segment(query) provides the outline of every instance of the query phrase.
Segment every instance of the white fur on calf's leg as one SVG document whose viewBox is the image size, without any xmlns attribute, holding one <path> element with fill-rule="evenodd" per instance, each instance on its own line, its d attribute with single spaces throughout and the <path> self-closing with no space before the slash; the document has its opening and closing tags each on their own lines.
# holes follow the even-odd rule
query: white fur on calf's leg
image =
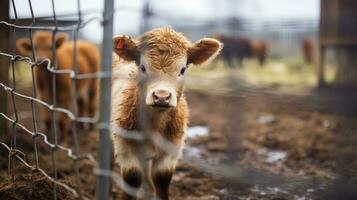
<svg viewBox="0 0 357 200">
<path fill-rule="evenodd" d="M 125 183 L 134 188 L 138 189 L 141 187 L 143 180 L 143 174 L 139 159 L 137 156 L 140 155 L 135 151 L 135 147 L 129 146 L 131 145 L 126 145 L 122 142 L 114 142 L 114 157 L 115 161 L 120 167 L 120 172 L 125 182 Z M 124 192 L 122 192 L 120 200 L 121 199 L 127 200 L 130 199 L 136 199 L 136 198 Z M 123 139 L 117 138 L 113 141 L 123 141 Z"/>
<path fill-rule="evenodd" d="M 180 158 L 182 150 L 183 145 L 178 145 L 177 150 L 175 153 L 171 154 L 167 154 L 165 153 L 157 159 L 153 160 L 152 175 L 153 182 L 155 187 L 156 195 L 162 200 L 168 200 L 169 198 L 169 188 L 173 174 L 175 170 L 179 158 Z"/>
</svg>

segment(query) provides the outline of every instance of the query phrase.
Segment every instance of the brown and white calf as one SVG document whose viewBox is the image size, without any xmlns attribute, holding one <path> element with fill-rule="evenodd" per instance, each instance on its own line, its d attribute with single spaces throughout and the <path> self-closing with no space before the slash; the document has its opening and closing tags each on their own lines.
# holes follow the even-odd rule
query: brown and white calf
<svg viewBox="0 0 357 200">
<path fill-rule="evenodd" d="M 156 196 L 163 200 L 169 199 L 169 185 L 184 144 L 185 132 L 188 121 L 188 109 L 184 95 L 184 85 L 185 73 L 191 65 L 199 65 L 214 58 L 220 52 L 222 45 L 219 41 L 209 38 L 204 38 L 192 44 L 186 37 L 169 28 L 158 28 L 145 33 L 137 39 L 133 39 L 127 36 L 117 36 L 113 38 L 114 42 L 113 49 L 115 53 L 113 61 L 113 71 L 116 76 L 113 78 L 112 99 L 112 126 L 120 128 L 112 131 L 115 161 L 120 167 L 120 172 L 126 182 L 134 188 L 140 188 L 147 177 L 143 175 L 148 174 L 150 182 L 154 185 Z M 167 152 L 155 143 L 149 140 L 142 142 L 122 137 L 120 132 L 130 131 L 126 134 L 135 134 L 130 132 L 140 129 L 140 117 L 145 118 L 147 122 L 146 126 L 149 136 L 159 135 L 173 145 L 176 153 Z M 152 163 L 150 172 L 144 172 L 140 162 L 140 155 L 145 151 L 145 157 Z M 120 199 L 136 199 L 123 192 Z M 144 115 L 137 115 L 141 108 L 146 111 Z"/>
<path fill-rule="evenodd" d="M 78 114 L 80 116 L 94 117 L 97 108 L 98 84 L 98 80 L 94 79 L 83 79 L 76 81 L 77 96 Z M 77 40 L 77 48 L 78 74 L 93 73 L 99 71 L 100 61 L 100 56 L 99 51 L 95 45 L 87 41 Z M 60 33 L 55 36 L 55 41 L 57 68 L 59 70 L 73 70 L 75 65 L 74 60 L 74 41 L 68 41 L 68 35 L 65 33 Z M 52 74 L 47 69 L 47 63 L 45 63 L 35 67 L 35 77 L 37 96 L 42 100 L 50 104 L 52 103 Z M 37 62 L 48 58 L 51 62 L 55 61 L 51 51 L 52 47 L 52 35 L 50 32 L 42 31 L 37 31 L 33 37 L 33 43 Z M 71 84 L 71 79 L 68 74 L 62 74 L 60 75 L 56 75 L 56 95 L 57 107 L 61 107 L 72 111 Z M 19 38 L 16 44 L 18 53 L 23 56 L 32 57 L 32 48 L 30 40 L 27 38 Z M 56 113 L 56 121 L 61 134 L 60 137 L 65 138 L 70 125 L 70 119 L 63 113 Z M 51 130 L 51 119 L 50 112 L 42 106 L 40 112 L 40 117 L 45 123 L 47 132 Z"/>
</svg>

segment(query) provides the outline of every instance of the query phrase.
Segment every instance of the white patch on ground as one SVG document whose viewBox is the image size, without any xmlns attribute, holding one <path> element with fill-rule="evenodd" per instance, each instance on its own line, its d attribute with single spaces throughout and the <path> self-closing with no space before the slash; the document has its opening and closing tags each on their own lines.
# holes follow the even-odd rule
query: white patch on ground
<svg viewBox="0 0 357 200">
<path fill-rule="evenodd" d="M 264 148 L 264 149 L 259 150 L 259 152 L 258 153 L 266 157 L 265 161 L 268 163 L 272 163 L 271 164 L 283 161 L 285 160 L 288 154 L 284 151 L 274 150 L 269 150 Z"/>
<path fill-rule="evenodd" d="M 270 163 L 274 163 L 285 160 L 287 156 L 287 152 L 281 151 L 270 151 L 272 152 L 268 152 L 266 162 Z"/>
<path fill-rule="evenodd" d="M 324 128 L 329 128 L 331 126 L 331 122 L 328 120 L 323 120 L 322 125 Z"/>
<path fill-rule="evenodd" d="M 258 123 L 261 124 L 265 125 L 270 124 L 276 121 L 276 117 L 272 115 L 262 115 L 258 117 L 257 120 Z"/>
<path fill-rule="evenodd" d="M 186 137 L 191 139 L 193 138 L 207 136 L 209 133 L 209 128 L 206 126 L 192 126 L 194 127 L 189 127 L 186 132 Z"/>
<path fill-rule="evenodd" d="M 189 145 L 185 145 L 184 150 L 184 155 L 190 157 L 201 158 L 202 156 L 202 150 L 196 147 L 191 146 Z"/>
<path fill-rule="evenodd" d="M 263 187 L 255 186 L 250 190 L 254 193 L 258 194 L 259 197 L 263 199 L 266 199 L 265 197 L 269 197 L 270 198 L 266 198 L 269 199 L 273 196 L 282 196 L 282 198 L 276 198 L 277 199 L 283 199 L 302 200 L 312 200 L 313 198 L 311 197 L 312 193 L 315 190 L 311 189 L 307 189 L 305 192 L 305 194 L 295 195 L 290 192 L 287 191 L 278 187 Z M 273 199 L 275 199 L 275 198 L 271 198 Z"/>
</svg>

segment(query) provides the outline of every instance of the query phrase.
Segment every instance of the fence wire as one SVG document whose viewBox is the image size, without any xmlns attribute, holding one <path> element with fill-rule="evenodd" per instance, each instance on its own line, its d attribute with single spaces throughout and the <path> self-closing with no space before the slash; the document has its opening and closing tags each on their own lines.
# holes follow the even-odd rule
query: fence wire
<svg viewBox="0 0 357 200">
<path fill-rule="evenodd" d="M 16 55 L 9 52 L 0 52 L 0 56 L 10 60 L 12 72 L 11 87 L 0 82 L 0 87 L 11 96 L 14 119 L 2 112 L 0 115 L 11 124 L 11 144 L 0 143 L 8 152 L 9 159 L 8 164 L 8 172 L 10 177 L 13 172 L 13 159 L 17 160 L 31 170 L 38 171 L 53 183 L 54 199 L 57 199 L 58 187 L 62 187 L 72 193 L 74 197 L 86 199 L 90 196 L 83 191 L 80 177 L 79 164 L 80 160 L 88 160 L 93 167 L 93 174 L 97 175 L 99 179 L 104 178 L 102 183 L 107 183 L 109 179 L 122 190 L 134 196 L 145 197 L 145 193 L 129 186 L 118 173 L 107 168 L 110 161 L 110 147 L 108 141 L 101 143 L 100 159 L 105 157 L 98 162 L 92 152 L 81 154 L 79 152 L 77 123 L 97 124 L 102 142 L 109 139 L 109 133 L 117 134 L 121 137 L 141 142 L 153 142 L 157 147 L 170 154 L 176 154 L 176 147 L 158 134 L 143 133 L 124 130 L 119 127 L 112 127 L 109 123 L 108 113 L 103 122 L 103 117 L 78 117 L 76 81 L 84 79 L 97 79 L 106 80 L 102 86 L 110 86 L 110 80 L 117 75 L 111 73 L 111 43 L 110 49 L 103 50 L 102 60 L 110 61 L 102 64 L 102 71 L 94 73 L 78 74 L 78 66 L 77 43 L 79 31 L 88 24 L 94 21 L 100 21 L 104 29 L 109 28 L 104 35 L 104 39 L 111 41 L 112 35 L 110 28 L 115 10 L 110 6 L 112 1 L 106 0 L 106 9 L 103 13 L 103 17 L 95 17 L 83 20 L 80 0 L 77 0 L 77 14 L 78 20 L 76 24 L 68 26 L 60 26 L 57 18 L 55 1 L 51 0 L 53 26 L 36 26 L 36 19 L 31 0 L 28 1 L 32 21 L 30 25 L 18 25 L 18 12 L 15 0 L 11 0 L 11 4 L 15 17 L 14 22 L 0 21 L 0 25 L 10 28 L 15 35 L 17 30 L 22 29 L 28 30 L 32 53 L 32 58 Z M 234 183 L 240 183 L 245 182 L 250 184 L 269 185 L 277 185 L 287 190 L 293 190 L 297 188 L 321 185 L 321 181 L 307 177 L 293 178 L 278 177 L 261 171 L 230 166 L 225 164 L 213 164 L 193 156 L 185 156 L 183 159 L 200 169 Z M 62 70 L 57 68 L 55 38 L 57 33 L 72 31 L 75 51 L 73 55 L 74 65 L 71 70 Z M 36 91 L 36 80 L 34 72 L 35 68 L 44 65 L 51 74 L 52 84 L 52 102 L 48 103 L 38 98 Z M 34 32 L 41 30 L 50 31 L 52 35 L 52 50 L 53 60 L 47 59 L 40 61 L 36 59 L 36 52 L 33 39 Z M 16 85 L 16 76 L 15 69 L 18 61 L 24 61 L 31 67 L 32 89 L 32 95 L 25 95 L 18 91 Z M 57 92 L 56 79 L 57 75 L 68 75 L 71 79 L 71 109 L 60 107 L 56 101 Z M 69 159 L 73 160 L 76 182 L 75 187 L 69 185 L 60 180 L 58 174 L 58 151 L 64 152 Z M 73 148 L 62 146 L 58 140 L 59 131 L 56 125 L 56 113 L 65 114 L 72 122 L 71 128 Z M 17 143 L 17 128 L 21 129 L 31 137 L 34 151 L 34 163 L 29 163 L 26 158 L 26 153 L 19 149 Z M 18 109 L 15 96 L 31 102 L 31 110 L 32 130 L 19 122 Z M 39 133 L 38 126 L 39 122 L 38 115 L 38 106 L 44 106 L 51 114 L 52 133 Z M 47 172 L 40 167 L 38 147 L 39 142 L 46 144 L 51 150 L 52 173 Z M 110 87 L 104 91 L 101 87 L 101 109 L 110 114 Z M 99 193 L 98 200 L 109 196 L 109 184 L 97 188 Z M 145 121 L 142 126 L 145 131 Z M 50 134 L 53 141 L 48 138 Z M 145 115 L 144 110 L 140 114 Z"/>
<path fill-rule="evenodd" d="M 18 11 L 16 7 L 16 2 L 12 0 L 11 4 L 14 12 L 15 18 L 14 22 L 0 21 L 0 24 L 4 25 L 12 29 L 12 33 L 15 34 L 17 29 L 25 29 L 29 31 L 29 37 L 31 45 L 32 58 L 24 57 L 18 55 L 14 55 L 4 52 L 0 52 L 0 55 L 11 60 L 12 76 L 12 88 L 0 82 L 0 87 L 11 95 L 12 103 L 15 119 L 13 119 L 1 112 L 0 115 L 11 123 L 12 127 L 12 138 L 10 146 L 2 142 L 1 143 L 9 152 L 9 157 L 8 170 L 10 175 L 12 171 L 12 160 L 15 158 L 23 163 L 24 165 L 32 170 L 41 172 L 47 179 L 54 183 L 53 187 L 54 193 L 53 199 L 57 199 L 57 186 L 61 186 L 73 194 L 76 198 L 81 197 L 85 198 L 82 193 L 78 162 L 83 159 L 90 160 L 94 168 L 98 167 L 97 162 L 92 154 L 78 154 L 78 143 L 76 122 L 89 123 L 93 124 L 98 122 L 97 118 L 78 117 L 76 82 L 76 77 L 78 72 L 77 51 L 77 42 L 79 30 L 94 20 L 102 21 L 104 25 L 107 19 L 105 14 L 103 19 L 99 18 L 93 18 L 83 21 L 81 14 L 80 0 L 77 1 L 78 20 L 77 24 L 70 26 L 59 26 L 57 19 L 55 1 L 51 0 L 52 8 L 53 26 L 36 26 L 36 20 L 31 0 L 28 0 L 29 7 L 31 15 L 32 23 L 26 26 L 16 25 L 19 20 L 17 15 Z M 74 43 L 74 48 L 73 59 L 75 64 L 71 70 L 58 70 L 57 65 L 56 56 L 55 37 L 58 32 L 63 32 L 66 31 L 72 31 Z M 52 74 L 52 100 L 51 104 L 43 101 L 37 98 L 36 89 L 36 81 L 34 73 L 34 68 L 42 65 L 46 64 L 46 69 Z M 52 32 L 52 47 L 51 52 L 53 56 L 53 60 L 47 59 L 39 61 L 36 58 L 36 53 L 32 36 L 34 31 L 45 30 Z M 24 61 L 31 66 L 32 88 L 32 96 L 25 95 L 17 92 L 16 88 L 15 65 L 19 61 Z M 69 158 L 73 160 L 76 180 L 76 187 L 74 188 L 58 180 L 58 167 L 57 154 L 59 150 L 65 152 Z M 56 97 L 57 93 L 56 78 L 58 74 L 63 74 L 67 75 L 72 79 L 71 83 L 72 111 L 57 106 Z M 64 113 L 72 122 L 71 130 L 74 146 L 73 148 L 65 147 L 59 144 L 58 137 L 58 132 L 56 124 L 56 113 Z M 16 137 L 16 127 L 18 127 L 31 135 L 33 140 L 35 165 L 27 162 L 25 157 L 26 153 L 19 150 L 17 146 Z M 31 104 L 33 131 L 18 122 L 18 109 L 16 105 L 15 96 L 30 100 Z M 38 105 L 45 106 L 51 113 L 52 138 L 54 138 L 53 142 L 49 141 L 47 134 L 38 132 L 37 123 L 38 125 L 37 110 Z M 50 147 L 51 151 L 53 172 L 51 177 L 48 172 L 39 167 L 38 156 L 37 143 L 40 139 Z"/>
</svg>

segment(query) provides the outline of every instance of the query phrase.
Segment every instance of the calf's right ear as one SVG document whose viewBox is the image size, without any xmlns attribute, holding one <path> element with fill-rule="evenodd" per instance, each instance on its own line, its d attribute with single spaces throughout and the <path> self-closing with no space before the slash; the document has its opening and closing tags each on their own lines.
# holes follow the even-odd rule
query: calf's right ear
<svg viewBox="0 0 357 200">
<path fill-rule="evenodd" d="M 18 54 L 24 56 L 28 56 L 28 57 L 32 55 L 32 49 L 30 40 L 26 38 L 21 38 L 16 41 L 16 50 Z"/>
<path fill-rule="evenodd" d="M 58 33 L 55 38 L 55 42 L 56 48 L 58 48 L 67 41 L 69 37 L 67 33 Z"/>
<path fill-rule="evenodd" d="M 223 44 L 217 40 L 212 38 L 203 38 L 195 43 L 189 48 L 188 53 L 188 64 L 201 65 L 199 64 L 207 63 L 215 58 L 220 52 L 223 47 Z"/>
<path fill-rule="evenodd" d="M 127 61 L 134 61 L 138 63 L 140 59 L 140 56 L 137 42 L 130 37 L 128 36 L 122 35 L 118 35 L 113 38 L 113 51 L 120 57 Z"/>
</svg>

